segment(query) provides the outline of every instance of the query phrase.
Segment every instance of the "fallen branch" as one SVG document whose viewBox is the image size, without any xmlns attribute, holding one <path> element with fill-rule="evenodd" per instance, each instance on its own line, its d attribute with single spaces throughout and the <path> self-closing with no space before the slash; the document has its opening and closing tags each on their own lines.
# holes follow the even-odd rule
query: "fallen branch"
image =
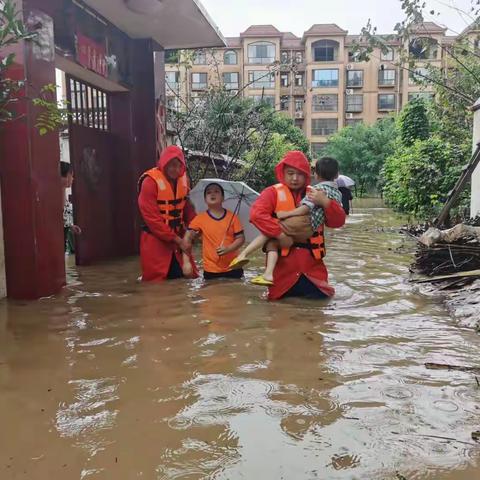
<svg viewBox="0 0 480 480">
<path fill-rule="evenodd" d="M 440 230 L 436 228 L 430 228 L 420 237 L 419 241 L 426 246 L 429 247 L 440 244 L 453 244 L 461 240 L 467 240 L 471 239 L 476 240 L 480 240 L 480 227 L 462 224 L 459 224 L 454 227 L 446 230 Z"/>
<path fill-rule="evenodd" d="M 480 374 L 480 367 L 462 366 L 446 364 L 430 363 L 425 363 L 425 367 L 428 369 L 432 369 L 441 370 L 441 369 L 452 370 L 467 372 L 475 373 Z"/>
<path fill-rule="evenodd" d="M 435 276 L 431 277 L 423 277 L 415 278 L 411 279 L 412 282 L 417 283 L 426 283 L 453 279 L 471 277 L 480 277 L 480 269 L 476 269 L 478 270 L 474 270 L 463 272 L 457 272 L 446 275 Z"/>
</svg>

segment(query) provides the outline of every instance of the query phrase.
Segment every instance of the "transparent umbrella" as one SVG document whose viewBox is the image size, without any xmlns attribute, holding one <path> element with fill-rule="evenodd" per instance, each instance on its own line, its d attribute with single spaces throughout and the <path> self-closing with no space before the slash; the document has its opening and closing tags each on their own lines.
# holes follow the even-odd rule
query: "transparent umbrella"
<svg viewBox="0 0 480 480">
<path fill-rule="evenodd" d="M 260 194 L 254 190 L 245 183 L 238 181 L 233 181 L 211 178 L 201 179 L 191 191 L 189 197 L 195 208 L 198 213 L 208 210 L 204 197 L 204 190 L 209 184 L 214 183 L 221 185 L 225 193 L 223 207 L 237 215 L 243 226 L 247 243 L 251 241 L 259 235 L 259 231 L 249 222 L 250 210 L 251 206 Z"/>
</svg>

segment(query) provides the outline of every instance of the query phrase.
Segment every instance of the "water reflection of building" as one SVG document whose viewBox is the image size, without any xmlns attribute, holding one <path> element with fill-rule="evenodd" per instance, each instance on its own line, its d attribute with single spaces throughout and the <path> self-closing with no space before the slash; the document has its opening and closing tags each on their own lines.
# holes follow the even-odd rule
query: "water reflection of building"
<svg viewBox="0 0 480 480">
<path fill-rule="evenodd" d="M 137 178 L 141 172 L 154 165 L 158 148 L 165 144 L 165 119 L 164 48 L 222 47 L 224 43 L 222 36 L 197 0 L 181 0 L 181 9 L 178 0 L 36 0 L 30 1 L 18 0 L 16 4 L 28 26 L 39 33 L 35 42 L 24 41 L 13 48 L 16 54 L 12 77 L 26 80 L 25 97 L 36 97 L 42 86 L 56 83 L 56 68 L 65 75 L 65 91 L 71 115 L 68 128 L 61 138 L 64 154 L 68 138 L 68 152 L 75 171 L 74 197 L 76 221 L 84 231 L 77 244 L 77 264 L 88 264 L 108 258 L 134 254 L 137 249 L 138 220 L 135 204 Z M 61 186 L 59 172 L 60 148 L 56 132 L 41 136 L 35 127 L 37 113 L 27 101 L 18 104 L 23 121 L 7 124 L 2 149 L 1 181 L 8 296 L 15 298 L 37 298 L 57 292 L 65 282 L 63 243 Z"/>
</svg>

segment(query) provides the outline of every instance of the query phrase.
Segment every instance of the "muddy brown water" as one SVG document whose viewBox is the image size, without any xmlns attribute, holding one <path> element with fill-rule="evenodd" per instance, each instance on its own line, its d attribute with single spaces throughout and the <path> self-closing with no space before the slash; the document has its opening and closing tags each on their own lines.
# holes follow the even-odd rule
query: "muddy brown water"
<svg viewBox="0 0 480 480">
<path fill-rule="evenodd" d="M 389 210 L 365 205 L 351 216 L 347 227 L 329 234 L 327 262 L 338 294 L 329 302 L 291 300 L 268 304 L 262 297 L 262 289 L 239 282 L 174 281 L 160 285 L 137 284 L 137 258 L 86 268 L 69 268 L 69 286 L 60 295 L 33 303 L 3 303 L 0 318 L 0 479 L 100 479 L 232 479 L 470 479 L 480 478 L 480 446 L 471 439 L 471 431 L 480 430 L 480 390 L 472 374 L 424 369 L 425 361 L 478 366 L 480 336 L 456 326 L 437 299 L 422 296 L 405 280 L 410 256 L 397 250 L 405 241 L 391 228 L 402 224 Z M 260 266 L 260 260 L 246 272 L 251 277 Z"/>
</svg>

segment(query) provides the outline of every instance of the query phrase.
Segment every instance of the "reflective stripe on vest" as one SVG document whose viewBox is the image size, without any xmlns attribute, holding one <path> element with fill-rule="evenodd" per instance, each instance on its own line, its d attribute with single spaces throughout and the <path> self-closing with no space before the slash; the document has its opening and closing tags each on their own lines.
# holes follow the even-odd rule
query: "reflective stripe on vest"
<svg viewBox="0 0 480 480">
<path fill-rule="evenodd" d="M 275 210 L 275 214 L 281 211 L 290 211 L 295 209 L 296 207 L 294 198 L 289 188 L 281 183 L 274 185 L 277 195 Z M 324 257 L 326 252 L 324 240 L 324 226 L 322 224 L 309 240 L 309 244 L 313 255 L 315 259 L 320 260 Z M 287 256 L 290 250 L 289 248 L 281 248 L 281 256 Z"/>
<path fill-rule="evenodd" d="M 144 173 L 140 178 L 139 183 L 139 191 L 143 181 L 147 176 L 153 179 L 157 185 L 157 203 L 159 207 L 159 212 L 163 219 L 173 230 L 177 232 L 184 227 L 183 216 L 183 210 L 185 206 L 189 190 L 188 185 L 188 181 L 186 173 L 177 179 L 176 193 L 174 193 L 172 186 L 165 176 L 162 171 L 157 168 L 152 168 Z"/>
</svg>

